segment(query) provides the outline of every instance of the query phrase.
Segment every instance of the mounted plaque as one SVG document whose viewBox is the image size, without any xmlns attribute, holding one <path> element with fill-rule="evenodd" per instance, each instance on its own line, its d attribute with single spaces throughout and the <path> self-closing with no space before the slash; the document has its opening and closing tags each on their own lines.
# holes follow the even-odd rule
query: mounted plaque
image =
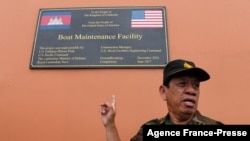
<svg viewBox="0 0 250 141">
<path fill-rule="evenodd" d="M 168 59 L 167 29 L 166 26 L 166 11 L 165 7 L 104 7 L 100 8 L 79 8 L 45 9 L 40 9 L 39 14 L 34 42 L 30 64 L 30 68 L 136 68 L 155 68 L 164 67 Z"/>
</svg>

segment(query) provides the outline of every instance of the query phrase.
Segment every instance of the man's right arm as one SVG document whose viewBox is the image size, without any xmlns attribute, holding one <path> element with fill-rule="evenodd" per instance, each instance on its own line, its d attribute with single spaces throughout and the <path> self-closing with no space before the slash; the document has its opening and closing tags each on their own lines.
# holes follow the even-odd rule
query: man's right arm
<svg viewBox="0 0 250 141">
<path fill-rule="evenodd" d="M 108 125 L 110 126 L 105 127 L 106 131 L 106 135 L 107 141 L 121 141 L 121 139 L 120 139 L 118 131 L 116 127 L 115 123 L 112 125 Z"/>
<path fill-rule="evenodd" d="M 115 107 L 116 102 L 115 100 L 115 96 L 112 97 L 112 102 L 111 104 L 107 103 L 109 102 L 103 103 L 100 105 L 101 109 L 100 110 L 102 122 L 104 126 L 106 131 L 106 135 L 107 141 L 121 141 L 120 137 L 119 136 L 118 130 L 115 123 L 116 110 Z"/>
</svg>

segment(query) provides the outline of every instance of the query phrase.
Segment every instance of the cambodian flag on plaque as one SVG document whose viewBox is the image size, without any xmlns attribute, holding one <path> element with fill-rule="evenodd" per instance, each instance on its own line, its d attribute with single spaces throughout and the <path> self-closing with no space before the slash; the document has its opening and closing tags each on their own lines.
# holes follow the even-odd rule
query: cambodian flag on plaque
<svg viewBox="0 0 250 141">
<path fill-rule="evenodd" d="M 131 28 L 163 28 L 163 14 L 162 10 L 133 10 L 132 13 L 131 24 Z"/>
<path fill-rule="evenodd" d="M 41 30 L 45 30 L 62 29 L 68 29 L 70 28 L 71 20 L 71 12 L 67 11 L 55 12 L 50 12 L 46 11 L 48 12 L 43 12 L 41 16 L 40 27 Z"/>
</svg>

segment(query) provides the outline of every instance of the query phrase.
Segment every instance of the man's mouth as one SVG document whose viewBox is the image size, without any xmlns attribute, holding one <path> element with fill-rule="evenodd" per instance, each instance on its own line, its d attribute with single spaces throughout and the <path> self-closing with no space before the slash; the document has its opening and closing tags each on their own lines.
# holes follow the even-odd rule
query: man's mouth
<svg viewBox="0 0 250 141">
<path fill-rule="evenodd" d="M 196 101 L 193 99 L 185 99 L 182 101 L 185 105 L 186 106 L 191 107 L 195 106 Z"/>
</svg>

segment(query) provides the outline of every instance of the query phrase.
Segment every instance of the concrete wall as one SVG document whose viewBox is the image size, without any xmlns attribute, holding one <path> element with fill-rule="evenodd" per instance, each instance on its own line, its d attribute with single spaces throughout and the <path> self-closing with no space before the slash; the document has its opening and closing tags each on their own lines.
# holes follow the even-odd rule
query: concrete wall
<svg viewBox="0 0 250 141">
<path fill-rule="evenodd" d="M 104 101 L 110 101 L 113 94 L 117 96 L 117 123 L 122 139 L 126 141 L 137 132 L 141 124 L 153 118 L 164 116 L 168 112 L 165 103 L 160 99 L 158 88 L 162 81 L 162 69 L 156 69 L 42 69 L 30 70 L 29 66 L 32 50 L 39 9 L 44 8 L 92 7 L 127 6 L 167 6 L 167 22 L 170 59 L 183 58 L 192 60 L 209 72 L 211 76 L 210 80 L 201 84 L 201 93 L 199 105 L 199 109 L 203 114 L 221 121 L 227 124 L 250 124 L 249 84 L 250 76 L 250 37 L 250 0 L 244 0 L 136 0 L 128 0 L 124 1 L 114 0 L 91 0 L 87 1 L 79 0 L 64 1 L 60 0 L 53 1 L 49 0 L 36 1 L 32 0 L 25 0 L 19 1 L 15 0 L 2 0 L 0 6 L 0 25 L 1 29 L 0 36 L 0 127 L 0 141 L 104 141 L 106 136 L 101 122 L 99 112 L 99 104 Z"/>
</svg>

